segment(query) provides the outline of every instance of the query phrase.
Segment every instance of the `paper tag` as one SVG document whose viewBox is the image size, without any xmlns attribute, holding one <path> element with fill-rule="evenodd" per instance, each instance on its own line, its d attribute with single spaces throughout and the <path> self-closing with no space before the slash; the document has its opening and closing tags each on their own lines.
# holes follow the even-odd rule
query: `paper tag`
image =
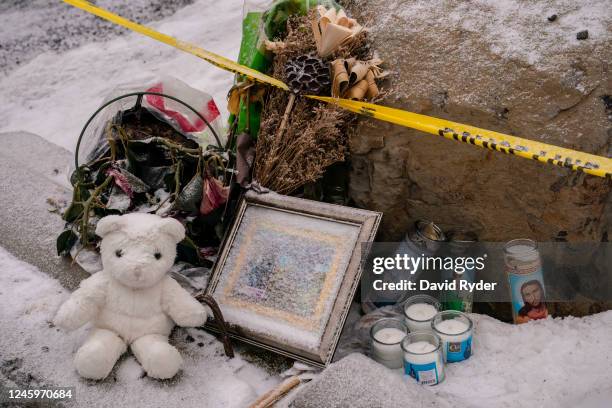
<svg viewBox="0 0 612 408">
<path fill-rule="evenodd" d="M 436 363 L 434 362 L 426 364 L 412 364 L 405 361 L 404 367 L 406 376 L 410 376 L 416 379 L 418 383 L 425 385 L 433 385 L 437 384 L 439 380 L 437 368 Z"/>
</svg>

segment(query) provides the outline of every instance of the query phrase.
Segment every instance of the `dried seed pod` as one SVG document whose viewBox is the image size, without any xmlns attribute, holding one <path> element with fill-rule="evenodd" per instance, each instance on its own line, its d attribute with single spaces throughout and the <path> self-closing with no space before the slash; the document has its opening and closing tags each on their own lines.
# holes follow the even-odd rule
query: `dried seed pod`
<svg viewBox="0 0 612 408">
<path fill-rule="evenodd" d="M 292 91 L 299 93 L 305 93 L 319 95 L 329 95 L 331 84 L 330 74 L 328 64 L 320 59 L 317 55 L 312 53 L 299 56 L 289 61 L 285 66 L 285 74 L 287 82 Z"/>
</svg>

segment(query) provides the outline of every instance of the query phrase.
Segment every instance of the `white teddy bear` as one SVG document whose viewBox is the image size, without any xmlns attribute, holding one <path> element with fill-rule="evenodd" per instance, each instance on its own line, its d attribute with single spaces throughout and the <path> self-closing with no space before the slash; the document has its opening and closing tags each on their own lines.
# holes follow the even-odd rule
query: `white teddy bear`
<svg viewBox="0 0 612 408">
<path fill-rule="evenodd" d="M 103 269 L 82 282 L 80 286 L 60 308 L 54 320 L 56 325 L 67 330 L 74 330 L 91 321 L 94 327 L 89 337 L 76 353 L 75 364 L 80 376 L 91 379 L 103 379 L 109 374 L 118 359 L 130 346 L 134 355 L 150 377 L 165 379 L 173 377 L 181 367 L 182 359 L 177 349 L 168 343 L 168 337 L 175 324 L 186 327 L 195 327 L 203 325 L 211 313 L 210 309 L 200 304 L 167 273 L 173 264 L 176 256 L 176 245 L 185 237 L 185 230 L 180 222 L 172 218 L 162 218 L 156 215 L 139 213 L 133 213 L 121 216 L 113 215 L 102 218 L 97 225 L 96 234 L 103 238 L 101 244 L 101 254 Z"/>
</svg>

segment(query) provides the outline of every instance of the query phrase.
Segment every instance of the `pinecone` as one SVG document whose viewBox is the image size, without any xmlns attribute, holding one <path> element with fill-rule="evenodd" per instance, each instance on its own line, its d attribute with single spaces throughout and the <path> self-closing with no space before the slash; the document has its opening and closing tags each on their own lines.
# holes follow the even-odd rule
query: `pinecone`
<svg viewBox="0 0 612 408">
<path fill-rule="evenodd" d="M 286 79 L 291 90 L 297 93 L 304 93 L 318 95 L 325 94 L 330 95 L 331 82 L 328 64 L 323 62 L 316 54 L 312 53 L 299 56 L 287 62 L 285 66 L 285 73 Z"/>
</svg>

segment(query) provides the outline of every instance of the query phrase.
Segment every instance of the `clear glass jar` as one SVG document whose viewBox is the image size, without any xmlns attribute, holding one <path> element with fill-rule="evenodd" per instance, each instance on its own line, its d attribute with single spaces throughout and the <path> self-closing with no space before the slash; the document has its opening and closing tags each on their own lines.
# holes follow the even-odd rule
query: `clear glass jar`
<svg viewBox="0 0 612 408">
<path fill-rule="evenodd" d="M 416 332 L 408 334 L 402 343 L 402 347 L 404 362 L 404 374 L 406 378 L 411 377 L 415 379 L 418 383 L 426 385 L 435 385 L 443 381 L 445 377 L 443 357 L 441 347 L 442 342 L 436 334 L 429 332 Z"/>
<path fill-rule="evenodd" d="M 541 267 L 541 262 L 537 242 L 530 239 L 515 239 L 508 242 L 504 245 L 504 258 L 507 270 L 508 270 L 514 273 L 525 274 L 534 272 Z"/>
<path fill-rule="evenodd" d="M 545 300 L 545 287 L 543 275 L 542 263 L 537 243 L 530 239 L 514 239 L 505 244 L 504 249 L 504 256 L 505 270 L 508 280 L 511 294 L 513 318 L 515 323 L 524 323 L 533 320 L 542 319 L 548 317 L 548 312 Z"/>
<path fill-rule="evenodd" d="M 431 327 L 434 333 L 438 335 L 442 341 L 442 349 L 445 362 L 449 363 L 462 361 L 469 358 L 472 354 L 472 344 L 473 322 L 465 313 L 453 310 L 449 310 L 438 313 L 433 319 L 431 323 Z"/>
<path fill-rule="evenodd" d="M 470 283 L 475 282 L 477 269 L 473 264 L 471 267 L 465 267 L 463 272 L 459 272 L 451 270 L 442 272 L 442 281 L 456 282 L 456 288 L 452 290 L 448 289 L 442 291 L 441 296 L 442 310 L 456 310 L 468 313 L 472 312 L 474 293 L 468 290 L 461 290 L 460 285 L 462 281 Z M 456 230 L 448 233 L 447 235 L 449 242 L 448 247 L 448 251 L 451 257 L 455 258 L 460 257 L 474 257 L 474 248 L 478 242 L 478 238 L 476 234 L 470 231 Z"/>
<path fill-rule="evenodd" d="M 395 318 L 384 318 L 375 322 L 370 330 L 371 356 L 374 360 L 390 368 L 395 369 L 403 367 L 403 355 L 401 347 L 401 342 L 408 333 L 408 328 L 402 320 Z"/>
<path fill-rule="evenodd" d="M 420 294 L 409 298 L 404 302 L 403 307 L 405 321 L 410 331 L 410 332 L 421 331 L 431 331 L 431 322 L 434 316 L 439 312 L 441 305 L 436 299 L 428 295 Z"/>
</svg>

